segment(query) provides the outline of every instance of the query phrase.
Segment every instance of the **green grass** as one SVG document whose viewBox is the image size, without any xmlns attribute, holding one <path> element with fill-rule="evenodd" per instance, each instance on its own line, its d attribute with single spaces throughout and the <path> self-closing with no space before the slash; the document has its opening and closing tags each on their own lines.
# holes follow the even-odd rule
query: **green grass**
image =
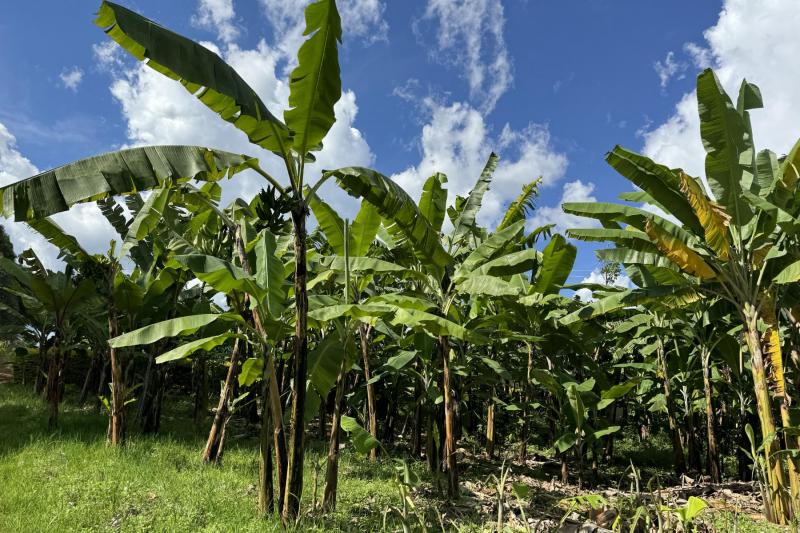
<svg viewBox="0 0 800 533">
<path fill-rule="evenodd" d="M 276 519 L 261 520 L 256 513 L 257 445 L 252 429 L 231 423 L 222 466 L 203 466 L 200 459 L 208 428 L 192 426 L 189 406 L 173 399 L 166 401 L 161 434 L 155 436 L 131 435 L 125 449 L 118 450 L 105 446 L 107 417 L 92 407 L 80 408 L 67 401 L 63 406 L 59 431 L 48 432 L 45 407 L 41 399 L 15 385 L 0 385 L 0 532 L 73 531 L 279 531 Z M 320 462 L 327 444 L 314 440 L 308 445 L 302 518 L 296 529 L 303 531 L 381 531 L 385 509 L 400 502 L 393 480 L 394 462 L 386 460 L 373 464 L 346 448 L 341 454 L 337 511 L 324 516 L 310 511 L 315 477 L 313 465 Z M 440 514 L 449 531 L 493 531 L 495 516 L 493 488 L 488 490 L 489 504 L 481 508 L 464 504 L 468 497 L 451 507 L 437 497 L 423 461 L 409 462 L 422 481 L 413 498 L 426 517 L 431 531 L 438 531 Z M 664 480 L 663 460 L 668 461 L 669 443 L 663 438 L 654 438 L 640 444 L 636 438 L 624 438 L 618 444 L 618 463 L 607 472 L 607 482 L 613 486 L 624 476 L 623 466 L 632 461 L 642 470 L 644 483 L 651 474 Z M 702 517 L 712 531 L 788 531 L 742 515 L 719 509 Z M 540 486 L 532 490 L 527 513 L 533 518 L 563 516 L 557 501 L 567 495 Z M 463 462 L 462 480 L 484 485 L 489 476 L 500 472 L 501 461 L 488 462 L 474 455 Z M 542 480 L 553 476 L 544 472 L 528 471 L 524 474 Z M 400 526 L 390 514 L 389 531 L 398 531 Z M 320 471 L 317 492 L 320 499 L 324 485 Z"/>
<path fill-rule="evenodd" d="M 91 409 L 79 409 L 65 404 L 61 420 L 61 430 L 51 433 L 46 430 L 46 416 L 41 400 L 16 387 L 3 384 L 0 388 L 0 531 L 198 531 L 277 531 L 277 521 L 262 521 L 256 513 L 258 467 L 256 442 L 251 438 L 232 439 L 226 448 L 222 467 L 203 467 L 199 458 L 205 439 L 204 431 L 195 431 L 181 421 L 165 417 L 163 434 L 152 437 L 132 435 L 124 450 L 109 449 L 105 442 L 106 417 Z M 327 531 L 380 530 L 383 509 L 398 500 L 390 484 L 393 469 L 389 463 L 371 464 L 345 450 L 341 460 L 337 512 L 323 518 L 305 515 L 299 529 Z M 308 467 L 305 473 L 305 494 L 309 502 L 313 491 L 314 468 Z M 311 446 L 307 464 L 311 465 L 321 457 L 320 446 Z M 321 475 L 318 490 L 322 494 Z"/>
</svg>

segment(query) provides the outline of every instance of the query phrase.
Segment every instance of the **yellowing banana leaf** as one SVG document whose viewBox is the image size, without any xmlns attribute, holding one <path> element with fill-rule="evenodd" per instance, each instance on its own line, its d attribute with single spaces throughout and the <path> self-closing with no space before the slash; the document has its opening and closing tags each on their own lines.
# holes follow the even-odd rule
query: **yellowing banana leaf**
<svg viewBox="0 0 800 533">
<path fill-rule="evenodd" d="M 646 232 L 651 239 L 662 253 L 682 270 L 687 273 L 698 277 L 705 280 L 714 279 L 716 275 L 715 271 L 705 262 L 701 256 L 694 251 L 686 244 L 679 239 L 663 230 L 654 224 L 648 222 L 646 228 Z"/>
<path fill-rule="evenodd" d="M 766 326 L 766 330 L 762 334 L 761 341 L 764 357 L 770 362 L 769 369 L 773 392 L 776 398 L 781 399 L 785 396 L 785 383 L 778 318 L 775 313 L 775 303 L 773 298 L 763 293 L 761 300 L 761 316 Z"/>
<path fill-rule="evenodd" d="M 708 198 L 700 183 L 694 178 L 681 171 L 680 176 L 680 189 L 685 195 L 702 227 L 706 242 L 711 249 L 715 251 L 720 259 L 724 261 L 728 261 L 730 248 L 728 228 L 730 217 L 720 205 Z"/>
</svg>

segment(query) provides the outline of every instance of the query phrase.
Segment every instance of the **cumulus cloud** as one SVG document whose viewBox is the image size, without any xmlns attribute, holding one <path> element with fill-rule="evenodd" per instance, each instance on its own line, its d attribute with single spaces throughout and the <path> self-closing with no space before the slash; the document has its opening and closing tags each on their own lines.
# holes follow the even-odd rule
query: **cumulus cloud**
<svg viewBox="0 0 800 533">
<path fill-rule="evenodd" d="M 123 58 L 124 53 L 120 46 L 115 42 L 111 40 L 107 40 L 92 45 L 93 56 L 95 61 L 95 66 L 102 72 L 115 73 L 119 73 L 125 64 Z"/>
<path fill-rule="evenodd" d="M 408 192 L 418 198 L 425 180 L 435 172 L 444 172 L 448 178 L 447 186 L 450 200 L 454 201 L 455 195 L 465 196 L 475 183 L 482 170 L 491 151 L 497 152 L 501 157 L 490 190 L 485 196 L 479 218 L 480 223 L 491 225 L 500 219 L 505 208 L 520 192 L 522 185 L 542 176 L 545 187 L 564 177 L 568 162 L 566 156 L 553 148 L 547 126 L 531 124 L 522 130 L 517 131 L 506 125 L 498 137 L 493 137 L 481 113 L 468 104 L 458 102 L 448 105 L 426 98 L 423 102 L 423 108 L 428 120 L 423 127 L 419 143 L 422 158 L 419 163 L 392 176 Z"/>
<path fill-rule="evenodd" d="M 505 42 L 504 33 L 505 20 L 503 6 L 501 0 L 428 0 L 424 16 L 414 25 L 419 36 L 423 34 L 423 25 L 435 21 L 436 46 L 431 56 L 440 61 L 453 64 L 463 69 L 470 88 L 470 98 L 476 102 L 483 113 L 491 113 L 499 99 L 513 84 L 513 65 Z"/>
<path fill-rule="evenodd" d="M 63 70 L 59 76 L 62 83 L 65 88 L 74 92 L 77 92 L 79 86 L 83 78 L 83 71 L 75 65 L 72 68 Z"/>
<path fill-rule="evenodd" d="M 726 0 L 716 24 L 703 34 L 709 47 L 692 46 L 688 49 L 697 65 L 712 65 L 726 89 L 735 100 L 739 84 L 744 77 L 760 86 L 765 104 L 765 109 L 751 111 L 751 119 L 757 149 L 769 148 L 780 154 L 786 154 L 800 135 L 797 119 L 800 115 L 800 100 L 796 95 L 796 88 L 800 81 L 800 64 L 796 59 L 800 53 L 800 42 L 792 38 L 800 24 L 800 11 L 793 0 L 769 0 L 762 2 L 750 2 L 746 0 Z M 644 133 L 644 152 L 659 162 L 672 166 L 679 166 L 696 176 L 703 174 L 705 153 L 699 135 L 699 121 L 695 92 L 684 94 L 678 103 L 672 116 L 664 123 Z"/>
<path fill-rule="evenodd" d="M 580 283 L 588 283 L 593 284 L 606 285 L 606 281 L 600 269 L 601 268 L 595 268 L 589 275 L 582 279 Z M 629 277 L 623 271 L 619 277 L 611 283 L 611 286 L 626 288 L 633 288 L 633 284 Z M 596 300 L 592 295 L 592 291 L 587 288 L 583 288 L 574 292 L 582 302 L 588 302 Z"/>
<path fill-rule="evenodd" d="M 684 43 L 683 49 L 690 57 L 694 66 L 699 69 L 704 69 L 712 66 L 712 57 L 709 49 L 692 42 Z"/>
<path fill-rule="evenodd" d="M 275 46 L 290 60 L 286 68 L 291 68 L 294 63 L 293 55 L 304 39 L 303 34 L 305 27 L 303 10 L 312 0 L 298 0 L 290 3 L 285 0 L 259 0 L 265 15 L 273 28 Z M 388 41 L 389 26 L 384 18 L 385 4 L 379 0 L 339 0 L 337 5 L 342 21 L 342 25 L 346 30 L 346 39 L 357 38 L 368 45 L 380 41 Z"/>
<path fill-rule="evenodd" d="M 654 64 L 654 68 L 659 77 L 661 87 L 665 88 L 674 77 L 681 79 L 684 77 L 684 73 L 688 65 L 684 62 L 676 60 L 674 52 L 670 50 L 663 61 L 656 61 Z"/>
<path fill-rule="evenodd" d="M 111 93 L 118 103 L 127 126 L 127 136 L 131 146 L 154 144 L 196 144 L 259 157 L 262 167 L 279 179 L 285 175 L 285 168 L 274 155 L 250 144 L 246 136 L 232 125 L 226 122 L 191 95 L 179 84 L 163 76 L 144 65 L 138 63 L 128 69 L 112 69 Z M 213 43 L 201 43 L 217 53 L 233 66 L 276 116 L 281 117 L 288 100 L 289 89 L 281 70 L 297 52 L 269 46 L 263 38 L 251 49 L 240 48 L 236 43 L 228 43 L 223 50 Z M 355 93 L 345 90 L 334 108 L 337 120 L 324 141 L 324 149 L 316 154 L 317 162 L 307 166 L 306 173 L 311 181 L 320 176 L 322 169 L 348 165 L 371 165 L 374 157 L 361 131 L 354 126 L 358 112 Z M 249 201 L 266 184 L 261 177 L 251 172 L 246 172 L 223 184 L 223 204 L 241 196 Z M 348 215 L 355 211 L 355 202 L 333 184 L 326 184 L 322 191 Z M 296 6 L 285 12 L 300 12 Z M 99 62 L 107 55 L 96 54 Z M 279 26 L 278 30 L 291 31 Z"/>
<path fill-rule="evenodd" d="M 565 213 L 560 206 L 567 202 L 593 202 L 598 201 L 593 194 L 596 185 L 591 182 L 584 182 L 580 180 L 564 183 L 560 200 L 555 206 L 542 206 L 538 207 L 533 217 L 529 218 L 528 225 L 530 229 L 549 224 L 555 224 L 555 231 L 564 234 L 567 229 L 584 227 L 597 226 L 596 220 Z"/>
<path fill-rule="evenodd" d="M 231 43 L 236 40 L 240 33 L 240 30 L 235 21 L 235 13 L 233 4 L 233 0 L 199 0 L 196 14 L 192 17 L 191 21 L 195 26 L 216 32 L 219 39 L 225 43 Z"/>
</svg>

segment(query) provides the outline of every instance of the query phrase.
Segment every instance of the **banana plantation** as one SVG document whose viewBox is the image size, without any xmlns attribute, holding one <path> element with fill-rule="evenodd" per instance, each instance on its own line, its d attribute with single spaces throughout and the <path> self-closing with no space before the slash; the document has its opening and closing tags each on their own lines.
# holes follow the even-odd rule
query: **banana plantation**
<svg viewBox="0 0 800 533">
<path fill-rule="evenodd" d="M 565 232 L 533 223 L 541 182 L 535 176 L 504 209 L 499 224 L 484 227 L 477 217 L 503 153 L 491 154 L 467 195 L 448 194 L 448 176 L 434 172 L 419 191 L 406 191 L 378 166 L 309 170 L 336 120 L 334 106 L 342 95 L 338 49 L 346 35 L 335 0 L 317 0 L 305 9 L 305 34 L 288 80 L 287 112 L 275 117 L 238 72 L 215 52 L 121 5 L 103 1 L 94 22 L 117 47 L 184 89 L 275 161 L 203 146 L 139 146 L 78 160 L 0 188 L 3 217 L 26 224 L 59 250 L 60 269 L 49 269 L 32 249 L 17 250 L 0 234 L 0 381 L 1 465 L 0 508 L 0 530 L 41 530 L 24 522 L 25 513 L 52 512 L 43 506 L 16 513 L 35 491 L 56 490 L 60 470 L 78 458 L 45 450 L 59 439 L 102 442 L 91 461 L 108 463 L 73 480 L 72 495 L 47 505 L 88 509 L 95 496 L 83 487 L 132 465 L 159 470 L 151 480 L 134 473 L 108 489 L 114 500 L 153 493 L 147 504 L 95 518 L 87 509 L 56 521 L 62 529 L 183 530 L 598 531 L 791 531 L 800 522 L 800 181 L 800 143 L 786 156 L 757 145 L 749 116 L 765 106 L 758 86 L 743 80 L 737 94 L 728 95 L 710 68 L 697 75 L 696 108 L 705 159 L 705 175 L 693 176 L 617 145 L 605 155 L 606 162 L 631 185 L 617 202 L 567 202 L 561 208 L 580 223 Z M 191 472 L 191 481 L 171 489 L 236 506 L 236 520 L 216 523 L 211 507 L 185 522 L 135 521 L 151 507 L 180 517 L 183 508 L 156 488 Z M 118 234 L 104 254 L 95 254 L 50 216 L 93 202 Z M 36 474 L 37 487 L 16 485 L 12 449 L 35 440 L 49 460 Z M 569 283 L 579 246 L 594 245 L 604 283 Z M 245 171 L 262 181 L 253 199 L 221 202 L 222 183 Z M 339 187 L 361 205 L 351 221 L 325 197 L 323 184 Z M 181 444 L 189 455 L 154 458 L 158 447 Z M 624 274 L 633 282 L 627 288 L 615 283 Z"/>
</svg>

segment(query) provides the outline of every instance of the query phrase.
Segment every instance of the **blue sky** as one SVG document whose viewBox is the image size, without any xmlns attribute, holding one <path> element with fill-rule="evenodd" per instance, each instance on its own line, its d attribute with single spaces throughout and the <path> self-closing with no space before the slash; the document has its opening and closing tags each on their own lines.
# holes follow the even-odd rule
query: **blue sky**
<svg viewBox="0 0 800 533">
<path fill-rule="evenodd" d="M 554 222 L 569 227 L 575 221 L 558 212 L 562 198 L 609 201 L 630 187 L 603 162 L 603 154 L 616 143 L 657 156 L 662 161 L 700 174 L 702 161 L 692 92 L 696 73 L 704 66 L 714 66 L 731 90 L 744 75 L 762 86 L 768 106 L 776 110 L 754 121 L 777 152 L 786 151 L 796 137 L 800 107 L 793 100 L 790 80 L 800 80 L 794 43 L 800 8 L 790 0 L 764 0 L 759 9 L 747 0 L 646 2 L 631 0 L 340 0 L 346 38 L 341 56 L 345 96 L 336 111 L 341 120 L 327 141 L 320 166 L 370 165 L 398 180 L 415 196 L 423 178 L 436 169 L 448 173 L 451 191 L 463 194 L 473 183 L 488 152 L 495 149 L 504 161 L 481 218 L 490 225 L 524 182 L 543 174 L 544 182 L 534 223 Z M 175 85 L 118 53 L 92 21 L 98 1 L 14 2 L 0 21 L 0 68 L 4 74 L 0 90 L 0 184 L 95 153 L 143 143 L 194 143 L 253 153 L 239 133 L 216 118 Z M 241 72 L 277 113 L 285 103 L 285 79 L 299 41 L 301 2 L 292 0 L 129 0 L 122 3 L 172 29 L 214 47 Z M 111 234 L 92 206 L 58 218 L 95 252 L 105 248 Z M 32 246 L 52 261 L 54 252 L 19 224 L 7 223 L 17 248 Z M 598 265 L 591 248 L 582 243 L 572 282 L 582 281 Z M 226 197 L 253 194 L 260 184 L 251 177 L 227 185 Z M 345 214 L 354 207 L 342 193 L 326 186 L 328 196 Z"/>
</svg>

